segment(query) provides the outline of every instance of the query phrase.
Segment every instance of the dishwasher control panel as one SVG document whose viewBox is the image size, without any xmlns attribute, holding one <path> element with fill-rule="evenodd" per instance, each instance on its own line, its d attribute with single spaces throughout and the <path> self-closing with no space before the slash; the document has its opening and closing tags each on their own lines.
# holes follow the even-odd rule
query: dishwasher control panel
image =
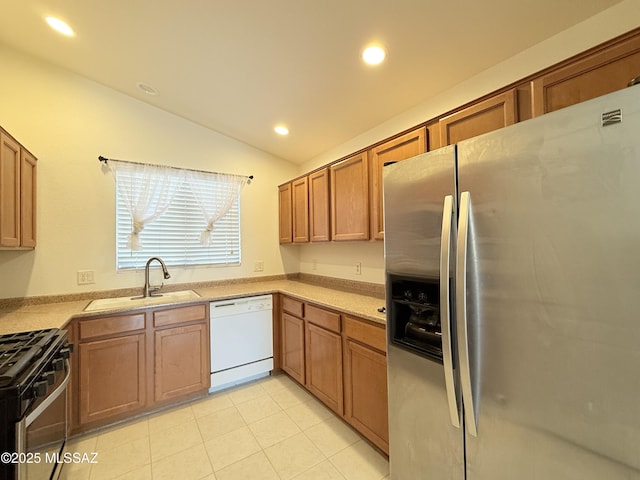
<svg viewBox="0 0 640 480">
<path fill-rule="evenodd" d="M 211 302 L 210 305 L 210 317 L 215 318 L 223 316 L 235 315 L 239 313 L 251 312 L 252 311 L 272 310 L 272 295 L 261 295 L 259 296 L 247 297 Z"/>
</svg>

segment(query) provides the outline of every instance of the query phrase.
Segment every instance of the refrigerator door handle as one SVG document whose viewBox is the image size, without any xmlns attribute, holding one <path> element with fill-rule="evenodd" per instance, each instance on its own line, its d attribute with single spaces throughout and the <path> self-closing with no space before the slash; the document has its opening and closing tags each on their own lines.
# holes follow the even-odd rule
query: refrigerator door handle
<svg viewBox="0 0 640 480">
<path fill-rule="evenodd" d="M 459 405 L 454 377 L 450 298 L 450 272 L 451 238 L 453 230 L 453 195 L 447 195 L 444 200 L 441 236 L 440 267 L 440 303 L 443 359 L 446 391 L 451 423 L 457 428 L 461 427 Z"/>
<path fill-rule="evenodd" d="M 461 387 L 467 431 L 473 436 L 477 436 L 477 414 L 474 400 L 470 365 L 469 342 L 467 314 L 467 274 L 468 240 L 470 234 L 471 202 L 470 192 L 462 192 L 460 200 L 460 208 L 457 245 L 455 290 L 456 300 L 457 331 L 458 339 L 457 345 L 460 370 Z"/>
</svg>

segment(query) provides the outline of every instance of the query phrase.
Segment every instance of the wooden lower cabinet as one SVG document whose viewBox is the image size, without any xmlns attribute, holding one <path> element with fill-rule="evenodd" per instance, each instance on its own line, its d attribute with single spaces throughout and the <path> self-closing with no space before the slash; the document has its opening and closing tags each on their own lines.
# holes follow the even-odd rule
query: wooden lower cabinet
<svg viewBox="0 0 640 480">
<path fill-rule="evenodd" d="M 197 392 L 208 388 L 210 379 L 209 364 L 206 360 L 208 356 L 208 327 L 204 324 L 191 325 L 171 328 L 155 331 L 155 373 L 154 377 L 155 389 L 155 401 L 159 402 Z"/>
<path fill-rule="evenodd" d="M 282 295 L 280 301 L 282 310 L 281 315 L 283 370 L 339 415 L 382 451 L 388 454 L 388 415 L 386 355 L 386 330 L 384 325 L 340 313 Z"/>
<path fill-rule="evenodd" d="M 79 378 L 79 423 L 83 424 L 113 418 L 118 418 L 125 414 L 132 414 L 142 410 L 146 405 L 146 362 L 145 333 L 89 342 L 80 344 L 78 350 Z"/>
<path fill-rule="evenodd" d="M 210 383 L 208 303 L 174 308 L 150 308 L 145 311 L 75 319 L 69 327 L 75 340 L 70 391 L 73 406 L 71 410 L 71 434 L 102 426 L 185 399 L 206 393 Z"/>
<path fill-rule="evenodd" d="M 315 325 L 307 321 L 305 330 L 306 364 L 306 383 L 308 389 L 334 411 L 339 414 L 343 415 L 343 387 L 342 364 L 342 340 L 339 333 L 335 333 Z"/>
<path fill-rule="evenodd" d="M 304 320 L 289 314 L 283 312 L 281 329 L 282 335 L 282 369 L 298 382 L 304 385 L 305 381 L 305 362 L 304 343 L 305 339 Z"/>
<path fill-rule="evenodd" d="M 382 325 L 345 315 L 343 325 L 344 351 L 345 403 L 345 419 L 377 446 L 387 454 L 389 450 L 388 421 L 387 374 L 386 357 L 386 328 Z"/>
<path fill-rule="evenodd" d="M 382 353 L 347 338 L 344 343 L 345 407 L 345 419 L 388 455 L 389 448 L 388 441 L 388 413 L 386 356 Z"/>
</svg>

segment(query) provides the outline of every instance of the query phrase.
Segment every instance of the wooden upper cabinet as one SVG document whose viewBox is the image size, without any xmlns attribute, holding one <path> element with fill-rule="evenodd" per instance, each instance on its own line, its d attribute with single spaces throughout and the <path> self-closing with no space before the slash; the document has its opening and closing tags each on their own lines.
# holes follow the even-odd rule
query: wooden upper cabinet
<svg viewBox="0 0 640 480">
<path fill-rule="evenodd" d="M 292 195 L 291 182 L 283 185 L 279 186 L 279 243 L 282 244 L 290 243 L 293 241 L 292 216 Z"/>
<path fill-rule="evenodd" d="M 371 238 L 378 239 L 384 239 L 384 234 L 383 196 L 382 173 L 382 168 L 386 162 L 406 160 L 406 159 L 425 152 L 426 150 L 426 128 L 422 127 L 418 129 L 396 138 L 371 149 L 369 153 L 372 183 L 372 192 L 370 209 L 371 221 Z"/>
<path fill-rule="evenodd" d="M 33 248 L 36 244 L 36 187 L 37 159 L 6 132 L 0 129 L 0 248 Z"/>
<path fill-rule="evenodd" d="M 0 130 L 0 246 L 5 247 L 19 247 L 21 242 L 20 231 L 21 216 L 20 205 L 20 179 L 21 163 L 20 144 Z"/>
<path fill-rule="evenodd" d="M 535 117 L 612 92 L 626 87 L 632 79 L 640 76 L 640 35 L 637 34 L 604 48 L 600 48 L 585 57 L 542 75 L 531 82 L 532 90 L 532 110 Z"/>
<path fill-rule="evenodd" d="M 367 240 L 369 236 L 369 173 L 367 152 L 363 152 L 330 166 L 331 226 L 331 236 L 333 241 L 360 240 Z"/>
<path fill-rule="evenodd" d="M 307 177 L 303 177 L 291 182 L 292 198 L 292 211 L 293 243 L 304 243 L 309 241 L 309 208 L 308 185 L 308 181 Z"/>
<path fill-rule="evenodd" d="M 420 128 L 371 148 L 368 152 L 355 155 L 307 175 L 308 189 L 308 242 L 384 239 L 384 221 L 382 183 L 382 166 L 386 161 L 402 160 L 421 153 L 449 145 L 495 130 L 626 87 L 632 79 L 640 77 L 640 27 L 599 46 L 505 86 L 495 93 L 427 121 Z M 291 183 L 280 186 L 280 243 L 306 241 L 304 235 L 293 237 Z M 330 198 L 327 211 L 325 197 Z M 329 184 L 325 171 L 329 170 Z M 326 232 L 330 224 L 330 235 Z M 300 216 L 297 222 L 304 222 Z M 300 223 L 302 231 L 305 224 Z"/>
<path fill-rule="evenodd" d="M 35 157 L 26 150 L 22 149 L 21 154 L 21 186 L 20 215 L 21 221 L 20 225 L 21 239 L 21 246 L 26 247 L 36 247 L 36 198 L 37 176 L 37 161 Z"/>
<path fill-rule="evenodd" d="M 440 120 L 440 146 L 444 146 L 457 143 L 463 140 L 514 124 L 517 120 L 516 90 L 513 89 L 472 105 Z"/>
<path fill-rule="evenodd" d="M 325 242 L 330 240 L 330 220 L 329 205 L 330 201 L 329 194 L 329 168 L 324 168 L 313 173 L 308 176 L 309 193 L 309 238 L 311 242 Z"/>
</svg>

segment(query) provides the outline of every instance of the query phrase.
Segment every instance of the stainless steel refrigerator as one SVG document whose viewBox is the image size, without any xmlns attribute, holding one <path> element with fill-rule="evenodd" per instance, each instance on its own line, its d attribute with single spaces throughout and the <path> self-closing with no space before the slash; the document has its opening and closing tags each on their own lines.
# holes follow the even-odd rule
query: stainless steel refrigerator
<svg viewBox="0 0 640 480">
<path fill-rule="evenodd" d="M 636 86 L 441 149 L 384 167 L 385 249 L 387 302 L 390 465 L 392 480 L 617 480 L 640 479 L 640 87 Z"/>
</svg>

